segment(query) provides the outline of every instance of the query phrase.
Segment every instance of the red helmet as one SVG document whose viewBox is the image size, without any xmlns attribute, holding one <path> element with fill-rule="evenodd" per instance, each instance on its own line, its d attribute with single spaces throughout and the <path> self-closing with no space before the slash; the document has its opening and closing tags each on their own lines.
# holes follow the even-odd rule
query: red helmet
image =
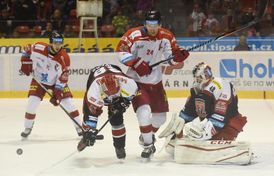
<svg viewBox="0 0 274 176">
<path fill-rule="evenodd" d="M 102 90 L 105 91 L 103 92 L 109 96 L 113 95 L 119 92 L 120 90 L 120 86 L 118 82 L 118 80 L 116 76 L 112 74 L 107 74 L 103 76 L 100 81 L 101 83 Z"/>
</svg>

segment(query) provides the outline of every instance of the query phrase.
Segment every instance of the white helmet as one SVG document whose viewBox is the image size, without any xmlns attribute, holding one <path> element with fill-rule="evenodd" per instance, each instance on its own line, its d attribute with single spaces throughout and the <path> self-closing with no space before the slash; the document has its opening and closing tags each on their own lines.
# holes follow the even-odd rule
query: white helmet
<svg viewBox="0 0 274 176">
<path fill-rule="evenodd" d="M 206 85 L 211 79 L 213 76 L 211 69 L 212 68 L 203 62 L 202 62 L 198 64 L 194 67 L 194 68 L 192 72 L 193 74 L 194 80 L 193 84 L 193 88 L 195 88 L 199 90 L 203 90 L 203 89 Z"/>
</svg>

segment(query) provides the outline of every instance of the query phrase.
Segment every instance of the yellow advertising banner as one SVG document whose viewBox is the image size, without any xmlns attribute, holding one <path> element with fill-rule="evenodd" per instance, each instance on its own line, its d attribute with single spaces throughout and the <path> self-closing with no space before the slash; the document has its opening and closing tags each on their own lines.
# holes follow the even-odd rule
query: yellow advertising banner
<svg viewBox="0 0 274 176">
<path fill-rule="evenodd" d="M 68 53 L 95 53 L 102 52 L 106 53 L 109 52 L 114 52 L 119 41 L 119 38 L 99 38 L 98 41 L 98 45 L 99 47 L 96 46 L 96 39 L 94 38 L 82 38 L 81 41 L 77 38 L 65 38 L 64 47 Z M 28 44 L 32 44 L 38 42 L 43 42 L 48 43 L 48 39 L 46 38 L 22 38 L 18 39 L 0 39 L 0 54 L 10 54 L 21 53 L 23 46 L 27 45 Z M 80 41 L 81 42 L 81 46 L 79 48 L 79 46 Z"/>
</svg>

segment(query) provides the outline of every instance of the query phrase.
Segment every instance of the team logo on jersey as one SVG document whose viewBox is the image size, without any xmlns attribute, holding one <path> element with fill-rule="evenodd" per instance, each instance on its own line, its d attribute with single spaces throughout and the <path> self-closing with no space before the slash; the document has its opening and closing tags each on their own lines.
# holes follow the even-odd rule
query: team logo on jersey
<svg viewBox="0 0 274 176">
<path fill-rule="evenodd" d="M 227 101 L 219 100 L 218 100 L 215 105 L 215 109 L 214 110 L 216 113 L 225 115 L 228 107 L 228 102 Z"/>
<path fill-rule="evenodd" d="M 41 73 L 41 82 L 48 82 L 48 74 L 47 73 L 43 74 L 45 73 Z"/>
<path fill-rule="evenodd" d="M 220 62 L 220 76 L 224 78 L 236 78 L 237 72 L 237 64 L 235 59 L 222 59 Z"/>
<path fill-rule="evenodd" d="M 205 118 L 207 115 L 205 107 L 205 102 L 204 100 L 199 98 L 195 98 L 195 108 L 197 115 L 201 118 Z"/>
</svg>

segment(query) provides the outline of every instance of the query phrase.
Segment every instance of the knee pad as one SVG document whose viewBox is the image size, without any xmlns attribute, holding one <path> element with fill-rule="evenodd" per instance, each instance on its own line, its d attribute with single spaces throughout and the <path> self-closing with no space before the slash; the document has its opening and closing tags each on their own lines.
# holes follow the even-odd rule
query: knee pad
<svg viewBox="0 0 274 176">
<path fill-rule="evenodd" d="M 29 96 L 28 100 L 28 104 L 26 110 L 27 113 L 32 114 L 36 114 L 36 111 L 41 102 L 41 99 L 39 97 L 35 96 Z"/>
<path fill-rule="evenodd" d="M 78 109 L 76 107 L 73 103 L 72 98 L 68 97 L 69 98 L 62 99 L 61 103 L 64 108 L 69 112 L 72 112 Z"/>
<path fill-rule="evenodd" d="M 136 112 L 137 116 L 137 117 L 139 124 L 139 126 L 146 126 L 151 125 L 151 109 L 149 105 L 143 105 L 139 107 L 138 108 Z"/>
<path fill-rule="evenodd" d="M 166 119 L 166 112 L 162 113 L 152 113 L 152 123 L 153 127 L 158 128 L 165 123 Z"/>
</svg>

